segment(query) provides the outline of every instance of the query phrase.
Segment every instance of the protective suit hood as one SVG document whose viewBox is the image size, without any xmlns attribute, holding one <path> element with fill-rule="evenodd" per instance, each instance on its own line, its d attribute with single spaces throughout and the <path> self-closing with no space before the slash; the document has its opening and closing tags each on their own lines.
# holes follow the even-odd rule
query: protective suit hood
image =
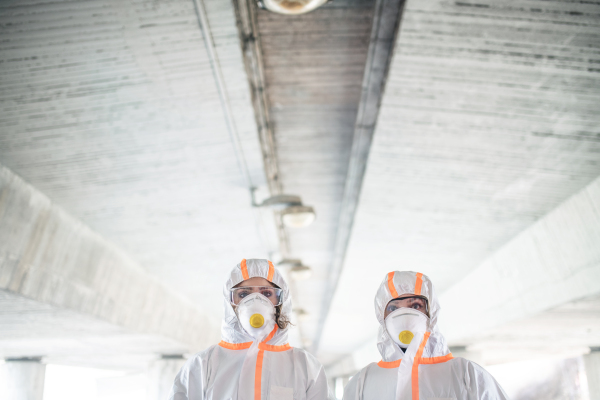
<svg viewBox="0 0 600 400">
<path fill-rule="evenodd" d="M 378 335 L 378 349 L 384 362 L 395 361 L 403 358 L 404 353 L 392 339 L 386 330 L 384 318 L 386 305 L 393 299 L 406 295 L 421 295 L 428 299 L 430 320 L 427 331 L 429 338 L 426 342 L 422 355 L 424 357 L 436 357 L 445 356 L 450 353 L 446 341 L 437 326 L 440 307 L 432 282 L 425 274 L 408 271 L 394 271 L 388 273 L 380 285 L 374 300 L 375 314 L 380 325 Z"/>
<path fill-rule="evenodd" d="M 289 319 L 292 308 L 288 285 L 279 272 L 270 261 L 263 259 L 244 259 L 231 270 L 230 275 L 223 288 L 224 302 L 224 316 L 221 329 L 222 341 L 234 344 L 253 342 L 254 338 L 246 333 L 242 326 L 234 309 L 229 300 L 230 293 L 230 289 L 245 280 L 255 277 L 260 277 L 265 279 L 282 289 L 281 302 L 281 314 Z M 276 327 L 276 332 L 272 338 L 265 343 L 272 345 L 283 345 L 288 343 L 288 328 L 282 330 Z"/>
</svg>

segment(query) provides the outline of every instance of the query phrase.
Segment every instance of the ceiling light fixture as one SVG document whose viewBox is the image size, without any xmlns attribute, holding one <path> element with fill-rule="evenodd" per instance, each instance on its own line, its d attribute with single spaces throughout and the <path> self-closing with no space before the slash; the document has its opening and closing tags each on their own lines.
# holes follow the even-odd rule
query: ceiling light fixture
<svg viewBox="0 0 600 400">
<path fill-rule="evenodd" d="M 308 206 L 292 206 L 294 207 L 289 207 L 281 211 L 281 214 L 283 222 L 286 226 L 294 228 L 300 228 L 308 226 L 314 222 L 316 215 L 313 208 Z"/>
<path fill-rule="evenodd" d="M 260 0 L 258 3 L 268 10 L 277 13 L 289 15 L 295 15 L 307 13 L 319 7 L 330 0 Z"/>
<path fill-rule="evenodd" d="M 302 263 L 300 259 L 287 259 L 285 258 L 283 259 L 277 263 L 277 266 L 283 268 L 291 268 L 298 265 L 302 265 Z"/>
<path fill-rule="evenodd" d="M 312 269 L 304 264 L 298 259 L 285 259 L 277 263 L 278 267 L 289 268 L 289 272 L 293 279 L 299 281 L 308 279 L 312 274 Z"/>
<path fill-rule="evenodd" d="M 255 202 L 254 191 L 256 190 L 252 190 L 252 198 L 253 206 L 258 207 L 268 207 L 279 211 L 284 224 L 289 227 L 296 228 L 306 227 L 316 220 L 316 214 L 313 207 L 303 205 L 300 197 L 295 195 L 278 195 L 268 198 L 259 204 Z"/>
<path fill-rule="evenodd" d="M 298 281 L 302 280 L 306 280 L 310 278 L 312 274 L 312 269 L 309 267 L 304 265 L 300 265 L 291 268 L 290 272 L 293 278 Z"/>
</svg>

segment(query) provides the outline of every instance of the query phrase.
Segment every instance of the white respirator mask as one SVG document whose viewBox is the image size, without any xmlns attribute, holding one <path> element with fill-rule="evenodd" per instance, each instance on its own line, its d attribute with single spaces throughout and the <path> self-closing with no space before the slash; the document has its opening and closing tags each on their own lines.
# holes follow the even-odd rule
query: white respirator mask
<svg viewBox="0 0 600 400">
<path fill-rule="evenodd" d="M 394 342 L 404 349 L 408 348 L 414 336 L 418 333 L 425 333 L 428 326 L 428 317 L 421 312 L 411 308 L 407 308 L 401 307 L 389 314 L 385 319 L 386 330 Z"/>
<path fill-rule="evenodd" d="M 244 298 L 236 307 L 236 313 L 241 324 L 245 331 L 256 340 L 262 340 L 272 331 L 275 325 L 275 307 L 271 301 L 259 293 L 254 293 Z"/>
</svg>

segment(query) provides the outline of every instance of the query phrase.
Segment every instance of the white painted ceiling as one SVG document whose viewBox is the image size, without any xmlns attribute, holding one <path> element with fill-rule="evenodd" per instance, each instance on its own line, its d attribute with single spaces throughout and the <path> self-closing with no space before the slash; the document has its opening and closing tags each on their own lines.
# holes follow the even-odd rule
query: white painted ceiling
<svg viewBox="0 0 600 400">
<path fill-rule="evenodd" d="M 1 34 L 0 100 L 2 130 L 0 136 L 0 162 L 28 181 L 73 215 L 127 252 L 148 271 L 177 292 L 190 298 L 203 309 L 220 319 L 222 312 L 221 288 L 230 269 L 244 257 L 265 257 L 270 248 L 261 235 L 260 216 L 252 209 L 248 182 L 242 174 L 226 121 L 193 3 L 187 0 L 164 2 L 107 0 L 90 2 L 3 1 L 0 7 Z M 227 80 L 226 84 L 245 160 L 254 185 L 264 186 L 264 172 L 250 95 L 241 55 L 232 3 L 213 1 L 206 2 L 213 36 Z"/>
<path fill-rule="evenodd" d="M 332 359 L 373 338 L 378 327 L 373 310 L 373 296 L 386 273 L 393 270 L 412 270 L 427 273 L 440 293 L 457 282 L 505 243 L 587 184 L 600 174 L 600 117 L 596 111 L 600 100 L 600 30 L 598 5 L 562 2 L 479 1 L 475 3 L 440 1 L 407 1 L 370 154 L 352 234 L 343 270 L 324 332 L 321 348 Z"/>
</svg>

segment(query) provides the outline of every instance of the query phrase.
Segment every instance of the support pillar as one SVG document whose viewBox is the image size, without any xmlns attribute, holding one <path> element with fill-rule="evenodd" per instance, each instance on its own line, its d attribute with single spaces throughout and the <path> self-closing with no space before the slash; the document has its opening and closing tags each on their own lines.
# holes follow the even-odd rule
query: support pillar
<svg viewBox="0 0 600 400">
<path fill-rule="evenodd" d="M 15 400 L 43 400 L 45 373 L 45 364 L 41 363 L 41 358 L 32 358 L 6 359 L 5 368 L 8 399 Z"/>
<path fill-rule="evenodd" d="M 176 376 L 186 361 L 186 358 L 182 355 L 162 355 L 160 359 L 153 361 L 149 366 L 147 372 L 148 381 L 147 400 L 167 400 L 174 382 Z"/>
<path fill-rule="evenodd" d="M 584 356 L 585 369 L 586 371 L 588 385 L 589 397 L 590 400 L 600 400 L 600 347 L 592 347 L 590 353 Z"/>
</svg>

